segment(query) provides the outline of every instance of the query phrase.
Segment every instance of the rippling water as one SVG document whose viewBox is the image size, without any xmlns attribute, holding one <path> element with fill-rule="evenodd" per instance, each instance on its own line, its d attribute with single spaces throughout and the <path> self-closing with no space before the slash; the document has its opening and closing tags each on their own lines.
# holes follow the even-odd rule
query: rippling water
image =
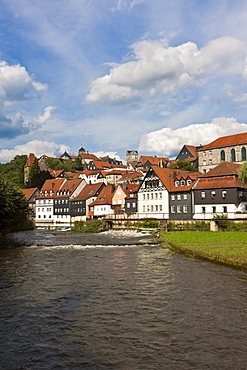
<svg viewBox="0 0 247 370">
<path fill-rule="evenodd" d="M 245 273 L 221 266 L 189 259 L 154 245 L 144 243 L 145 235 L 123 235 L 117 234 L 91 235 L 34 231 L 28 233 L 18 234 L 30 245 L 25 247 L 0 251 L 0 359 L 1 369 L 119 369 L 123 370 L 170 369 L 247 369 L 247 304 L 247 279 Z M 130 244 L 134 241 L 143 244 Z"/>
</svg>

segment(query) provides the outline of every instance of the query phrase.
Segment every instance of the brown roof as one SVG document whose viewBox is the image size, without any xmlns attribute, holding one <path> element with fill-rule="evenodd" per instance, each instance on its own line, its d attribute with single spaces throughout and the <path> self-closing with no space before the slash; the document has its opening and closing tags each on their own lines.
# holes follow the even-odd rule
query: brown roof
<svg viewBox="0 0 247 370">
<path fill-rule="evenodd" d="M 222 161 L 219 165 L 215 167 L 206 173 L 201 175 L 200 177 L 205 177 L 203 178 L 210 177 L 216 177 L 230 175 L 235 174 L 233 175 L 238 175 L 238 172 L 241 165 L 240 164 L 224 161 Z"/>
<path fill-rule="evenodd" d="M 169 163 L 171 162 L 169 158 L 165 157 L 148 156 L 141 156 L 138 161 L 138 163 L 142 163 L 144 165 L 148 160 L 152 165 L 156 165 L 158 166 L 160 162 L 160 161 L 169 162 Z"/>
<path fill-rule="evenodd" d="M 115 187 L 110 185 L 109 186 L 105 186 L 100 193 L 95 201 L 90 204 L 90 208 L 91 206 L 100 205 L 107 205 L 112 204 L 112 198 L 114 193 Z"/>
<path fill-rule="evenodd" d="M 50 179 L 46 180 L 41 189 L 37 197 L 38 198 L 53 198 L 56 193 L 60 188 L 65 180 L 64 178 L 60 178 L 58 179 Z M 48 195 L 46 196 L 45 197 L 45 192 L 48 192 Z M 52 192 L 51 194 L 49 193 Z"/>
<path fill-rule="evenodd" d="M 95 160 L 99 160 L 98 157 L 93 154 L 86 153 L 82 152 L 80 152 L 79 155 L 82 159 L 88 159 Z"/>
<path fill-rule="evenodd" d="M 27 201 L 29 200 L 38 189 L 37 187 L 35 188 L 22 189 L 22 191 Z"/>
<path fill-rule="evenodd" d="M 228 136 L 222 137 L 221 137 L 206 145 L 197 150 L 199 151 L 202 151 L 208 149 L 218 148 L 231 146 L 243 144 L 247 144 L 247 133 L 242 133 L 238 134 Z"/>
<path fill-rule="evenodd" d="M 96 196 L 95 195 L 102 185 L 102 183 L 98 183 L 94 184 L 87 184 L 79 194 L 79 195 L 74 198 L 73 197 L 73 201 L 79 201 L 88 199 L 94 196 Z"/>
<path fill-rule="evenodd" d="M 80 183 L 85 180 L 79 179 L 74 179 L 70 180 L 66 180 L 66 182 L 64 182 L 58 190 L 59 192 L 66 193 L 70 192 L 69 193 L 68 195 L 71 195 L 76 189 L 80 184 Z M 55 194 L 55 197 L 63 197 L 66 195 L 64 194 L 60 195 Z"/>
<path fill-rule="evenodd" d="M 36 158 L 34 154 L 35 153 L 30 153 L 27 159 L 26 163 L 24 167 L 32 167 L 34 163 Z"/>
</svg>

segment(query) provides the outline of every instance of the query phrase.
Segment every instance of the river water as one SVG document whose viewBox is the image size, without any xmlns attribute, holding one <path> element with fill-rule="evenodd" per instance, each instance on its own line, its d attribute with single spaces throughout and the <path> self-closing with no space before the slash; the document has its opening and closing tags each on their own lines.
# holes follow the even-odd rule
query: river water
<svg viewBox="0 0 247 370">
<path fill-rule="evenodd" d="M 26 241 L 25 247 L 0 250 L 0 369 L 117 369 L 125 370 L 200 369 L 247 369 L 247 274 L 233 269 L 206 262 L 188 259 L 181 255 L 173 253 L 155 244 L 145 242 L 147 235 L 122 233 L 86 234 L 78 234 L 37 230 L 18 234 L 18 238 Z"/>
</svg>

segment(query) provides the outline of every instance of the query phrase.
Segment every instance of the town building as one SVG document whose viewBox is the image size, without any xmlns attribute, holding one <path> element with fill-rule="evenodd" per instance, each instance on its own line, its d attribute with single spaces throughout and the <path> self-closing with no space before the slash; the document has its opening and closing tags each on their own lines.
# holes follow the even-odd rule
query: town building
<svg viewBox="0 0 247 370">
<path fill-rule="evenodd" d="M 238 177 L 238 173 L 240 165 L 238 164 L 224 161 L 208 172 L 199 176 L 198 180 L 193 188 L 194 196 L 194 219 L 212 219 L 217 215 L 221 216 L 223 215 L 228 218 L 231 219 L 247 216 L 247 191 L 245 186 L 243 185 Z"/>
<path fill-rule="evenodd" d="M 242 133 L 238 134 L 228 136 L 221 137 L 206 145 L 205 145 L 198 149 L 198 170 L 203 173 L 205 173 L 209 171 L 218 165 L 223 161 L 241 164 L 247 160 L 247 133 Z"/>
</svg>

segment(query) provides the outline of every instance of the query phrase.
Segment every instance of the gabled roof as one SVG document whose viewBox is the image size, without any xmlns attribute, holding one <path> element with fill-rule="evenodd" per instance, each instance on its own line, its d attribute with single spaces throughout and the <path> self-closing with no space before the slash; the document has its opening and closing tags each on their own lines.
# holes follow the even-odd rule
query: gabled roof
<svg viewBox="0 0 247 370">
<path fill-rule="evenodd" d="M 189 150 L 193 157 L 197 158 L 198 156 L 197 147 L 195 146 L 189 145 L 185 145 L 185 147 Z"/>
<path fill-rule="evenodd" d="M 72 199 L 74 200 L 71 201 L 77 201 L 86 200 L 90 198 L 95 196 L 101 187 L 105 185 L 101 183 L 97 183 L 95 184 L 87 184 L 79 194 L 79 195 Z"/>
<path fill-rule="evenodd" d="M 49 168 L 48 170 L 51 175 L 55 178 L 59 177 L 60 175 L 64 173 L 64 170 L 54 170 Z"/>
<path fill-rule="evenodd" d="M 92 161 L 94 166 L 98 169 L 110 168 L 112 166 L 107 162 L 106 162 L 98 160 L 93 160 L 95 161 Z"/>
<path fill-rule="evenodd" d="M 244 144 L 247 145 L 247 133 L 241 133 L 239 134 L 231 135 L 229 136 L 221 137 L 208 144 L 201 147 L 198 151 L 202 151 L 208 149 L 220 148 L 225 147 L 231 146 Z"/>
<path fill-rule="evenodd" d="M 26 168 L 27 167 L 32 167 L 34 163 L 36 158 L 34 154 L 35 153 L 30 153 L 27 159 L 26 163 L 24 167 Z"/>
<path fill-rule="evenodd" d="M 96 155 L 87 153 L 85 152 L 79 152 L 79 156 L 83 159 L 99 160 L 99 159 Z"/>
<path fill-rule="evenodd" d="M 53 198 L 56 193 L 60 188 L 62 185 L 66 180 L 63 178 L 60 178 L 56 179 L 50 179 L 46 180 L 41 189 L 37 197 L 38 198 Z M 46 197 L 45 194 L 47 191 L 48 195 Z M 51 191 L 51 195 L 50 193 Z"/>
<path fill-rule="evenodd" d="M 230 176 L 215 177 L 203 178 L 199 178 L 197 183 L 194 187 L 193 190 L 199 190 L 214 189 L 218 189 L 223 188 L 221 189 L 228 188 L 244 188 L 244 187 L 239 178 L 234 175 L 228 175 Z"/>
<path fill-rule="evenodd" d="M 79 173 L 69 172 L 64 172 L 66 176 L 70 178 L 77 179 L 79 178 Z"/>
<path fill-rule="evenodd" d="M 212 177 L 216 177 L 230 175 L 238 175 L 239 168 L 242 166 L 240 164 L 224 161 L 222 161 L 219 165 L 215 167 L 206 173 L 201 175 L 200 177 L 205 177 L 203 178 Z"/>
<path fill-rule="evenodd" d="M 144 166 L 148 161 L 151 165 L 155 166 L 154 165 L 158 166 L 161 162 L 169 163 L 171 162 L 169 158 L 165 157 L 148 156 L 141 156 L 138 161 L 138 163 L 142 163 Z"/>
<path fill-rule="evenodd" d="M 223 161 L 219 165 L 212 169 L 208 172 L 199 176 L 198 181 L 194 189 L 197 190 L 210 189 L 219 188 L 244 187 L 239 178 L 238 177 L 238 171 L 241 165 L 239 164 Z"/>
<path fill-rule="evenodd" d="M 100 193 L 95 201 L 90 204 L 90 208 L 91 206 L 100 205 L 112 205 L 112 200 L 115 189 L 115 187 L 110 185 L 109 186 L 105 186 Z"/>
<path fill-rule="evenodd" d="M 60 194 L 60 192 L 64 193 L 60 195 L 55 194 L 56 197 L 64 197 L 66 192 L 67 195 L 70 195 L 73 193 L 83 180 L 81 179 L 75 179 L 71 180 L 66 180 L 58 190 Z M 69 191 L 69 194 L 68 193 Z"/>
<path fill-rule="evenodd" d="M 38 192 L 38 188 L 36 187 L 34 188 L 22 189 L 22 191 L 27 201 L 36 193 L 34 192 Z"/>
<path fill-rule="evenodd" d="M 120 178 L 119 182 L 124 182 L 129 180 L 134 179 L 139 177 L 140 179 L 143 178 L 143 175 L 140 173 L 136 171 L 137 172 L 129 172 L 123 175 L 121 179 Z"/>
</svg>

